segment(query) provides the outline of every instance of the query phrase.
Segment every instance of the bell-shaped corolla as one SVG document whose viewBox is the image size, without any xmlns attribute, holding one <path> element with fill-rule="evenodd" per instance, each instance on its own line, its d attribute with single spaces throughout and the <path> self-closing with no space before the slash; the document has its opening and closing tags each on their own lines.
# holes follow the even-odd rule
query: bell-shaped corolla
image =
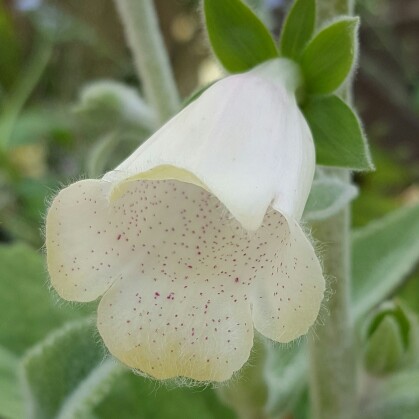
<svg viewBox="0 0 419 419">
<path fill-rule="evenodd" d="M 182 376 L 201 381 L 225 381 L 248 360 L 253 343 L 254 329 L 276 342 L 288 342 L 305 334 L 317 318 L 325 286 L 321 267 L 312 245 L 299 224 L 312 183 L 315 166 L 315 153 L 312 135 L 295 99 L 295 74 L 290 61 L 274 60 L 246 73 L 230 76 L 217 82 L 168 122 L 121 164 L 99 180 L 88 179 L 77 182 L 60 191 L 49 209 L 46 222 L 47 262 L 52 284 L 60 296 L 67 300 L 86 302 L 101 298 L 98 309 L 97 323 L 100 334 L 112 354 L 127 365 L 158 379 Z"/>
</svg>

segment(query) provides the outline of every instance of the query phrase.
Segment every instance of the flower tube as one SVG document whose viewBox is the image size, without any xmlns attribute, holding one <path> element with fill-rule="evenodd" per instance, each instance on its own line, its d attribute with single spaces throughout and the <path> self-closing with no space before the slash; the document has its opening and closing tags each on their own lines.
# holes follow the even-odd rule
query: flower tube
<svg viewBox="0 0 419 419">
<path fill-rule="evenodd" d="M 253 343 L 254 328 L 266 337 L 279 342 L 288 342 L 306 333 L 317 317 L 324 291 L 324 281 L 320 264 L 310 243 L 299 224 L 310 189 L 315 169 L 315 153 L 311 133 L 295 100 L 289 60 L 273 60 L 247 73 L 230 76 L 216 83 L 167 123 L 120 165 L 99 180 L 82 180 L 63 189 L 54 200 L 47 216 L 46 237 L 48 268 L 53 286 L 64 299 L 85 302 L 102 297 L 98 309 L 97 328 L 111 353 L 127 365 L 158 379 L 182 376 L 201 381 L 225 381 L 248 360 Z"/>
</svg>

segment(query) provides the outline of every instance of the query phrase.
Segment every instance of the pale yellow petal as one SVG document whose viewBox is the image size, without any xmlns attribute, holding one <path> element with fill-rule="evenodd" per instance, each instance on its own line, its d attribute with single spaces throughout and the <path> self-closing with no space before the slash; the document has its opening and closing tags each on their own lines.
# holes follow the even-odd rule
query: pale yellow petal
<svg viewBox="0 0 419 419">
<path fill-rule="evenodd" d="M 261 334 L 275 341 L 282 342 L 288 342 L 305 334 L 316 320 L 319 312 L 325 288 L 325 283 L 320 264 L 312 245 L 295 220 L 286 218 L 275 212 L 267 216 L 260 235 L 268 240 L 270 235 L 275 234 L 276 240 L 271 240 L 271 251 L 275 252 L 274 257 L 269 260 L 269 265 L 264 278 L 259 278 L 255 283 L 252 299 L 253 303 L 253 319 L 255 327 Z M 280 227 L 275 229 L 268 228 L 270 223 Z"/>
<path fill-rule="evenodd" d="M 48 269 L 52 285 L 63 299 L 78 301 L 91 301 L 103 294 L 120 274 L 123 261 L 121 246 L 122 242 L 118 241 L 118 230 L 116 224 L 109 219 L 107 197 L 109 184 L 105 182 L 96 180 L 84 180 L 75 183 L 64 189 L 57 195 L 48 211 L 46 222 L 46 244 Z"/>
</svg>

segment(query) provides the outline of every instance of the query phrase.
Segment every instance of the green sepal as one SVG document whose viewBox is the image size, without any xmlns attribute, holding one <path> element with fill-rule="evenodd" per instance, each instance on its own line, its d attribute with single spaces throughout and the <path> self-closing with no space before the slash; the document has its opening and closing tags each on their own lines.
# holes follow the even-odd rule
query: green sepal
<svg viewBox="0 0 419 419">
<path fill-rule="evenodd" d="M 340 167 L 356 170 L 370 170 L 374 168 L 371 158 L 366 137 L 362 129 L 360 121 L 354 110 L 341 99 L 334 95 L 330 96 L 312 98 L 304 105 L 302 110 L 311 130 L 315 143 L 317 164 L 322 165 Z"/>
<path fill-rule="evenodd" d="M 204 0 L 204 10 L 206 25 L 210 42 L 214 53 L 226 70 L 232 73 L 244 72 L 263 62 L 279 56 L 274 42 L 268 30 L 255 14 L 240 0 Z"/>
<path fill-rule="evenodd" d="M 306 93 L 311 94 L 320 95 L 329 94 L 333 92 L 343 83 L 350 73 L 356 60 L 357 52 L 357 34 L 359 23 L 359 18 L 345 17 L 331 24 L 319 32 L 310 42 L 306 47 L 301 57 L 300 62 L 305 79 L 305 85 Z"/>
<path fill-rule="evenodd" d="M 293 4 L 285 20 L 281 34 L 280 41 L 280 52 L 282 56 L 293 59 L 298 60 L 305 47 L 312 37 L 314 31 L 316 20 L 316 0 L 296 0 Z"/>
</svg>

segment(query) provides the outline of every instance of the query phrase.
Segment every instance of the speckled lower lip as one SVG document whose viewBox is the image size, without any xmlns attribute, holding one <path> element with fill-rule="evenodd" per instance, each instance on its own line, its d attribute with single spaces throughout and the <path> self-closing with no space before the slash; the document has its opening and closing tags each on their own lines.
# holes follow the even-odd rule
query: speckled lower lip
<svg viewBox="0 0 419 419">
<path fill-rule="evenodd" d="M 47 218 L 47 239 L 48 267 L 53 285 L 63 298 L 79 301 L 90 301 L 103 295 L 98 311 L 98 329 L 111 353 L 128 365 L 159 379 L 183 376 L 202 381 L 225 381 L 248 360 L 253 341 L 253 327 L 269 338 L 283 342 L 291 340 L 306 332 L 317 316 L 324 289 L 324 283 L 320 267 L 311 245 L 296 222 L 289 220 L 273 209 L 268 210 L 260 229 L 248 233 L 231 215 L 220 201 L 204 189 L 189 183 L 174 181 L 141 180 L 129 182 L 125 191 L 118 199 L 109 202 L 107 196 L 111 185 L 106 181 L 86 180 L 72 185 L 62 191 L 54 201 Z"/>
</svg>

